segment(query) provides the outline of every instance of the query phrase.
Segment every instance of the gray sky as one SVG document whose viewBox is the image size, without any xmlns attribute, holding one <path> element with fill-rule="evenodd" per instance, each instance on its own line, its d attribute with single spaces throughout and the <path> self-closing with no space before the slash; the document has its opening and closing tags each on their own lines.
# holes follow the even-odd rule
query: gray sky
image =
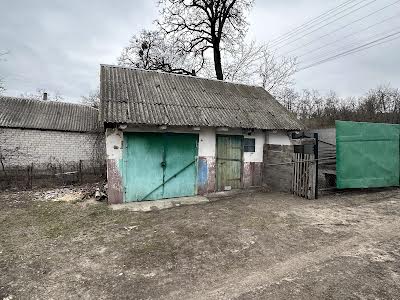
<svg viewBox="0 0 400 300">
<path fill-rule="evenodd" d="M 143 28 L 151 28 L 153 20 L 157 17 L 156 0 L 124 0 L 114 1 L 100 0 L 70 1 L 48 0 L 33 1 L 27 0 L 0 0 L 0 51 L 5 50 L 9 51 L 5 61 L 0 61 L 0 76 L 4 77 L 7 89 L 6 94 L 17 96 L 23 93 L 34 93 L 39 87 L 51 92 L 58 91 L 66 101 L 78 102 L 81 96 L 87 94 L 98 86 L 99 63 L 115 64 L 121 50 L 128 42 L 131 36 Z M 381 83 L 389 83 L 393 86 L 400 87 L 400 38 L 389 43 L 312 68 L 299 72 L 295 77 L 297 89 L 308 88 L 324 91 L 335 90 L 341 96 L 359 95 Z M 301 55 L 305 63 L 318 61 L 318 57 L 326 57 L 375 39 L 400 29 L 400 2 L 332 34 L 324 38 L 319 37 L 396 1 L 397 0 L 370 0 L 363 3 L 373 2 L 364 8 L 305 37 L 298 35 L 299 40 L 285 46 L 276 51 L 281 54 L 296 49 L 292 54 Z M 346 0 L 256 0 L 249 17 L 249 38 L 262 42 L 267 42 L 327 10 L 344 2 Z M 345 36 L 391 17 L 394 18 L 348 38 Z M 313 49 L 336 40 L 341 40 L 318 52 L 308 53 Z M 312 42 L 308 47 L 303 45 Z"/>
</svg>

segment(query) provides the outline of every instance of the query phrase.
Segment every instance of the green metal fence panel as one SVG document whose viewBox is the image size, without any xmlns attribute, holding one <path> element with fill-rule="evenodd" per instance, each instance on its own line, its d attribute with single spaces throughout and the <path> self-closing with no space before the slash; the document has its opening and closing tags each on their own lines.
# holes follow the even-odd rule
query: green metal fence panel
<svg viewBox="0 0 400 300">
<path fill-rule="evenodd" d="M 391 124 L 366 123 L 358 122 L 336 121 L 336 166 L 337 188 L 341 189 L 348 188 L 365 188 L 380 187 L 399 186 L 400 160 L 400 153 L 399 149 L 400 139 L 400 126 Z"/>
</svg>

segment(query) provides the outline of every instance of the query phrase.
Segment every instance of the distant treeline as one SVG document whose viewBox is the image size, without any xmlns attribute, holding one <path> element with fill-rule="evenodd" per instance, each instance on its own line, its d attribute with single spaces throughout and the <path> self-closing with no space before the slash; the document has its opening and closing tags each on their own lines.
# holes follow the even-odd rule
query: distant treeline
<svg viewBox="0 0 400 300">
<path fill-rule="evenodd" d="M 400 124 L 400 90 L 386 85 L 382 85 L 369 91 L 363 96 L 357 98 L 355 97 L 344 98 L 338 97 L 336 93 L 332 91 L 325 95 L 321 95 L 317 90 L 304 90 L 298 93 L 292 89 L 286 89 L 278 98 L 282 104 L 298 116 L 308 128 L 320 128 L 334 126 L 336 120 L 389 123 Z"/>
</svg>

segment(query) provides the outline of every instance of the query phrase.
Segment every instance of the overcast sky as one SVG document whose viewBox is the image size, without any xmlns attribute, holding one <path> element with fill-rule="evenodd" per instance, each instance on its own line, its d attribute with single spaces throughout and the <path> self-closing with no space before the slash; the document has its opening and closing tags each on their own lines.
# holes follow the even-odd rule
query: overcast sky
<svg viewBox="0 0 400 300">
<path fill-rule="evenodd" d="M 5 50 L 10 51 L 5 60 L 0 62 L 0 76 L 5 79 L 6 95 L 17 96 L 23 93 L 34 93 L 38 88 L 45 89 L 50 92 L 58 91 L 66 101 L 79 102 L 81 96 L 87 94 L 98 86 L 99 78 L 99 63 L 115 64 L 121 50 L 128 42 L 131 36 L 144 28 L 151 28 L 157 15 L 156 0 L 87 0 L 83 1 L 73 0 L 66 1 L 52 0 L 0 0 L 0 51 Z M 277 50 L 280 54 L 297 49 L 290 54 L 301 55 L 305 65 L 336 54 L 386 35 L 400 30 L 400 1 L 390 0 L 357 0 L 365 7 L 307 36 L 297 35 L 298 40 L 286 45 Z M 334 90 L 341 96 L 361 95 L 367 90 L 381 83 L 389 83 L 393 86 L 400 87 L 400 38 L 391 42 L 315 67 L 299 72 L 295 78 L 297 88 L 319 89 L 323 92 Z M 346 1 L 344 0 L 256 0 L 249 17 L 249 38 L 262 42 L 267 42 L 320 14 Z M 371 13 L 375 14 L 322 38 L 321 36 Z M 383 21 L 381 24 L 347 38 L 346 36 Z M 331 42 L 331 46 L 312 53 L 311 50 Z M 374 12 L 392 3 L 396 3 L 377 13 Z"/>
</svg>

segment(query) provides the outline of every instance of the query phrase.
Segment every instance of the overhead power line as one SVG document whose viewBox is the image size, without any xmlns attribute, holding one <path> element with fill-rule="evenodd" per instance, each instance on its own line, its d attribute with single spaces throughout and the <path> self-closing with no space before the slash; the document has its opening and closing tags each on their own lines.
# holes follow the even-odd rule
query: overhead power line
<svg viewBox="0 0 400 300">
<path fill-rule="evenodd" d="M 327 52 L 321 54 L 315 57 L 301 61 L 300 60 L 299 64 L 306 64 L 310 62 L 310 61 L 314 61 L 328 57 L 328 56 L 333 55 L 341 51 L 348 49 L 349 47 L 353 47 L 358 45 L 360 42 L 361 41 L 357 41 L 346 45 Z M 367 42 L 376 38 L 390 34 L 400 29 L 398 25 L 390 30 L 385 30 L 385 31 L 374 34 L 368 37 L 362 41 L 361 42 Z"/>
<path fill-rule="evenodd" d="M 344 25 L 336 29 L 318 37 L 294 49 L 284 53 L 279 56 L 287 56 L 287 55 L 314 43 L 334 33 L 350 26 L 351 25 L 363 20 L 384 10 L 400 2 L 400 0 L 391 3 L 362 17 Z M 398 16 L 398 14 L 394 16 L 386 19 L 382 21 L 374 24 L 357 32 L 358 33 L 369 29 L 373 27 L 381 24 L 397 16 Z M 334 42 L 332 42 L 320 47 L 307 52 L 307 54 L 308 54 L 325 47 L 325 45 L 330 45 Z M 306 55 L 306 54 L 305 54 L 296 57 L 300 57 Z M 354 34 L 349 35 L 350 36 Z"/>
<path fill-rule="evenodd" d="M 295 39 L 304 35 L 308 35 L 307 32 L 314 32 L 322 28 L 324 28 L 326 23 L 329 25 L 330 24 L 367 6 L 378 0 L 369 1 L 369 2 L 360 6 L 359 5 L 369 0 L 362 0 L 340 11 L 317 22 L 311 26 L 308 26 L 299 31 L 295 33 L 290 37 L 289 36 L 279 41 L 272 43 L 273 47 L 283 46 L 291 42 L 292 39 Z M 350 12 L 344 13 L 349 10 L 352 9 Z M 312 30 L 316 27 L 318 27 L 314 30 Z"/>
<path fill-rule="evenodd" d="M 293 43 L 325 27 L 355 12 L 360 10 L 373 3 L 377 1 L 378 0 L 373 0 L 347 13 L 317 28 L 298 37 L 274 49 L 276 50 L 280 49 L 285 46 Z"/>
<path fill-rule="evenodd" d="M 300 30 L 305 27 L 307 27 L 327 15 L 328 15 L 333 12 L 352 2 L 357 1 L 355 0 L 348 0 L 341 4 L 327 11 L 326 11 L 320 15 L 304 23 L 299 26 L 294 28 L 286 33 L 281 35 L 274 39 L 269 42 L 274 43 L 288 36 L 292 35 L 296 33 Z"/>
<path fill-rule="evenodd" d="M 354 48 L 348 50 L 333 56 L 327 58 L 308 65 L 298 69 L 297 72 L 329 62 L 358 52 L 383 44 L 384 44 L 397 39 L 400 38 L 400 31 L 396 31 L 398 32 L 393 33 L 381 38 L 375 40 L 364 44 Z"/>
</svg>

